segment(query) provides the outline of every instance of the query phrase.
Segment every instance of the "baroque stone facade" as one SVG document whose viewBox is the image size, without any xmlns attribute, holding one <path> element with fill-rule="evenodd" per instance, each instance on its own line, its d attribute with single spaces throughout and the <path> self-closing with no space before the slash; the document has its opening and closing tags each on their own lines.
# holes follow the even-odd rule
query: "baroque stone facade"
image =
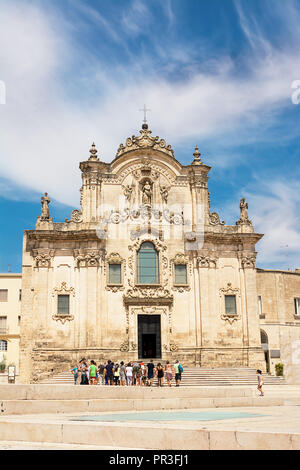
<svg viewBox="0 0 300 470">
<path fill-rule="evenodd" d="M 93 143 L 88 160 L 79 163 L 82 174 L 80 209 L 75 209 L 64 223 L 55 223 L 49 215 L 49 196 L 42 197 L 42 215 L 38 217 L 35 230 L 27 230 L 24 234 L 22 289 L 21 372 L 22 382 L 34 382 L 54 373 L 69 369 L 70 365 L 82 357 L 99 360 L 130 360 L 149 357 L 165 360 L 181 359 L 183 363 L 201 366 L 236 366 L 265 368 L 264 353 L 261 346 L 260 323 L 257 304 L 256 265 L 256 245 L 263 235 L 255 233 L 249 217 L 245 200 L 240 201 L 240 218 L 234 226 L 227 226 L 216 212 L 210 212 L 208 185 L 209 166 L 202 162 L 197 147 L 191 164 L 184 166 L 175 158 L 173 149 L 162 139 L 152 136 L 147 124 L 143 124 L 139 137 L 127 138 L 125 145 L 121 144 L 112 163 L 102 162 Z M 142 247 L 153 247 L 155 266 L 155 281 L 145 282 L 139 257 Z"/>
</svg>

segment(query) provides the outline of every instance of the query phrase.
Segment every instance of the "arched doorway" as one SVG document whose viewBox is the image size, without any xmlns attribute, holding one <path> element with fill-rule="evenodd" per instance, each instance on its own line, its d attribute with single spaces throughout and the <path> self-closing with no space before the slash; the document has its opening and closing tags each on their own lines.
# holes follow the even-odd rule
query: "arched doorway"
<svg viewBox="0 0 300 470">
<path fill-rule="evenodd" d="M 260 331 L 261 335 L 261 342 L 262 348 L 264 352 L 264 355 L 266 363 L 266 370 L 268 374 L 270 371 L 270 359 L 269 352 L 268 337 L 265 331 L 263 330 Z"/>
</svg>

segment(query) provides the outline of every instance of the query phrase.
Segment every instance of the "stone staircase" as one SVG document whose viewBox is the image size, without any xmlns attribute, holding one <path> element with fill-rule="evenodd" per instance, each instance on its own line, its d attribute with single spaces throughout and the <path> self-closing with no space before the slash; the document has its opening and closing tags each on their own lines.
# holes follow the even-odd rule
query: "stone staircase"
<svg viewBox="0 0 300 470">
<path fill-rule="evenodd" d="M 196 386 L 225 386 L 256 385 L 257 383 L 256 370 L 249 368 L 217 368 L 185 367 L 182 376 L 181 386 L 189 387 Z M 44 384 L 61 385 L 73 384 L 74 382 L 72 372 L 68 371 L 53 376 L 40 382 Z M 267 374 L 263 376 L 265 385 L 278 385 L 285 384 L 285 381 L 283 377 L 276 377 Z M 155 380 L 153 385 L 157 385 L 157 380 Z M 171 384 L 175 384 L 174 378 Z M 80 379 L 78 381 L 79 384 Z"/>
</svg>

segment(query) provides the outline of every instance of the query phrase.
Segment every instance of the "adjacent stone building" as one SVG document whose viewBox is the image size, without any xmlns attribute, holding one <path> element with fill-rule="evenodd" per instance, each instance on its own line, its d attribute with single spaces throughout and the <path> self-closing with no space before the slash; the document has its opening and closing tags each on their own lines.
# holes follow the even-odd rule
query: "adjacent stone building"
<svg viewBox="0 0 300 470">
<path fill-rule="evenodd" d="M 223 366 L 266 368 L 266 347 L 262 347 L 258 296 L 268 299 L 269 274 L 256 269 L 256 245 L 263 235 L 256 233 L 248 216 L 248 207 L 244 198 L 240 202 L 240 217 L 234 226 L 228 226 L 210 207 L 208 184 L 209 167 L 201 159 L 197 146 L 191 164 L 184 166 L 175 157 L 172 148 L 162 139 L 152 136 L 147 124 L 143 124 L 140 136 L 128 138 L 125 145 L 121 144 L 112 163 L 101 162 L 94 144 L 90 150 L 90 157 L 80 164 L 82 179 L 80 209 L 75 209 L 69 219 L 62 223 L 55 223 L 50 216 L 48 194 L 42 197 L 42 210 L 34 229 L 24 231 L 22 287 L 21 362 L 21 382 L 36 381 L 54 373 L 66 370 L 82 357 L 99 361 L 108 359 L 125 361 L 150 358 L 172 361 L 178 357 L 187 365 L 219 367 Z M 294 273 L 294 282 L 289 295 L 300 298 L 300 274 Z M 279 313 L 280 321 L 286 321 L 284 314 Z M 294 317 L 290 320 L 297 325 L 298 318 Z M 271 331 L 266 326 L 265 330 L 272 337 Z M 277 342 L 273 349 L 281 349 Z"/>
<path fill-rule="evenodd" d="M 9 273 L 0 273 L 0 362 L 5 365 L 5 368 L 0 375 L 0 382 L 7 381 L 7 376 L 6 372 L 9 365 L 14 365 L 16 369 L 16 373 L 19 374 L 19 352 L 20 332 L 21 310 L 21 291 L 22 275 L 19 273 Z"/>
</svg>

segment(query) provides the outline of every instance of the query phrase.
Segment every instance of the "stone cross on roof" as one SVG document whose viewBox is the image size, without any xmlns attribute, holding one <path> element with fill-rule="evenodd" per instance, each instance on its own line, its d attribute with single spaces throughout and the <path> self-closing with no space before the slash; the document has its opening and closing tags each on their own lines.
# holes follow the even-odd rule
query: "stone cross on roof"
<svg viewBox="0 0 300 470">
<path fill-rule="evenodd" d="M 144 118 L 143 123 L 146 124 L 147 124 L 147 118 L 146 114 L 148 111 L 152 111 L 151 110 L 147 108 L 145 104 L 144 105 L 143 109 L 138 110 L 141 111 L 145 112 L 144 113 Z"/>
</svg>

